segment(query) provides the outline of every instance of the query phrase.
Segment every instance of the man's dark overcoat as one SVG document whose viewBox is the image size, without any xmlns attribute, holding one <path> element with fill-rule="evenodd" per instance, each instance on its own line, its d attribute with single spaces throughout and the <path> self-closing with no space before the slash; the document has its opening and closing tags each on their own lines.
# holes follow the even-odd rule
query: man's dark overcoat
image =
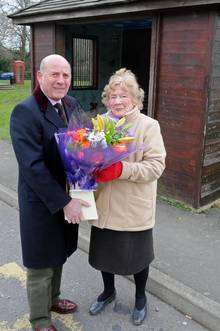
<svg viewBox="0 0 220 331">
<path fill-rule="evenodd" d="M 18 187 L 18 191 L 20 214 L 20 227 L 23 262 L 25 267 L 32 268 L 44 268 L 61 266 L 66 260 L 77 248 L 78 230 L 78 225 L 68 224 L 64 219 L 63 208 L 71 199 L 66 192 L 66 178 L 63 166 L 58 151 L 54 135 L 60 128 L 64 127 L 63 121 L 49 101 L 38 87 L 32 96 L 16 106 L 13 111 L 11 116 L 10 129 L 13 147 L 17 158 L 19 171 Z M 80 107 L 77 102 L 73 97 L 65 96 L 62 100 L 69 119 L 73 111 L 78 112 Z"/>
</svg>

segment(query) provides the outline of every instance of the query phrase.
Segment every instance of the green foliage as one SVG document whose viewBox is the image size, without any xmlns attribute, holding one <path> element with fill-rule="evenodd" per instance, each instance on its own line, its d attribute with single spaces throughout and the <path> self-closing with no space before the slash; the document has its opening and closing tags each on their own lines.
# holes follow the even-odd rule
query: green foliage
<svg viewBox="0 0 220 331">
<path fill-rule="evenodd" d="M 119 132 L 117 132 L 115 126 L 115 122 L 111 120 L 107 119 L 105 119 L 106 124 L 105 133 L 105 138 L 108 145 L 112 145 L 118 142 L 118 141 L 120 137 Z"/>
<path fill-rule="evenodd" d="M 11 70 L 11 62 L 8 58 L 4 58 L 0 57 L 0 72 L 10 72 Z"/>
<path fill-rule="evenodd" d="M 126 119 L 124 117 L 122 118 L 117 122 L 111 119 L 107 116 L 103 117 L 98 114 L 96 118 L 92 118 L 93 126 L 95 131 L 102 132 L 104 132 L 105 139 L 107 144 L 110 145 L 114 145 L 119 143 L 123 140 L 125 142 L 133 141 L 134 137 L 125 136 L 127 135 L 127 130 L 133 125 L 129 124 L 125 124 Z"/>
<path fill-rule="evenodd" d="M 5 72 L 12 72 L 12 64 L 14 60 L 22 60 L 20 54 L 18 50 L 9 49 L 2 47 L 1 42 L 0 44 L 0 73 Z M 30 76 L 30 56 L 29 52 L 26 52 L 23 61 L 24 59 L 25 65 L 25 77 L 28 81 L 31 77 Z"/>
<path fill-rule="evenodd" d="M 10 90 L 0 90 L 0 139 L 10 140 L 9 129 L 9 123 L 11 111 L 12 111 L 16 104 L 23 100 L 28 96 L 30 95 L 31 91 L 30 85 L 30 81 L 25 81 L 25 85 L 15 85 L 14 89 Z"/>
</svg>

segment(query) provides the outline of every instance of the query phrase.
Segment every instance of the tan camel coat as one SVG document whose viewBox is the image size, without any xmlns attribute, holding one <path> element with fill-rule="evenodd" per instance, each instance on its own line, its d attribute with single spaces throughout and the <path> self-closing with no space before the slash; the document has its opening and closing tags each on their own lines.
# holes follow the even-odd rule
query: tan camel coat
<svg viewBox="0 0 220 331">
<path fill-rule="evenodd" d="M 136 108 L 127 115 L 127 121 L 133 123 L 133 127 L 135 134 L 136 141 L 145 145 L 145 149 L 132 154 L 126 159 L 122 161 L 123 165 L 122 175 L 117 179 L 110 182 L 100 184 L 96 194 L 96 202 L 98 211 L 99 219 L 91 223 L 98 228 L 104 228 L 121 231 L 140 231 L 152 228 L 155 222 L 156 193 L 157 191 L 157 180 L 162 174 L 165 167 L 165 158 L 166 154 L 163 141 L 161 134 L 159 125 L 157 121 L 143 114 Z"/>
</svg>

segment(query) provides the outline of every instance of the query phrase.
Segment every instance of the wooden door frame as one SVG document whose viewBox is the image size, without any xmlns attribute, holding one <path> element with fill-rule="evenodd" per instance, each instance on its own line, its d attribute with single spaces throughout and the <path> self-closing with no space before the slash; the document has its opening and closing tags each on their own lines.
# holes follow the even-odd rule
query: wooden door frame
<svg viewBox="0 0 220 331">
<path fill-rule="evenodd" d="M 157 93 L 156 95 L 157 85 L 157 78 L 159 53 L 160 33 L 160 14 L 159 14 L 152 16 L 152 27 L 151 44 L 150 65 L 149 81 L 148 100 L 148 116 L 155 118 L 156 108 L 156 101 Z"/>
</svg>

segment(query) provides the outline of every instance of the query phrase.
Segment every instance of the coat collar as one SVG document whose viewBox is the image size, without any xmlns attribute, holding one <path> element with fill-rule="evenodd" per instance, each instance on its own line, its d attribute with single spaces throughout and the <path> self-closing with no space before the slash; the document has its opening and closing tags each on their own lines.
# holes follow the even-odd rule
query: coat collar
<svg viewBox="0 0 220 331">
<path fill-rule="evenodd" d="M 140 114 L 140 110 L 136 105 L 133 109 L 123 116 L 126 118 L 127 122 L 134 122 L 139 115 Z M 107 114 L 114 119 L 116 119 L 116 116 L 115 118 L 111 111 L 108 111 Z M 118 121 L 118 118 L 117 119 Z"/>
<path fill-rule="evenodd" d="M 45 113 L 47 109 L 49 103 L 50 105 L 50 102 L 49 101 L 40 88 L 40 87 L 38 84 L 37 87 L 34 89 L 33 94 L 33 95 L 39 107 L 41 112 Z"/>
<path fill-rule="evenodd" d="M 139 110 L 138 106 L 135 106 L 132 110 L 125 115 L 126 120 L 129 122 L 134 122 L 139 115 L 140 113 L 140 108 Z"/>
<path fill-rule="evenodd" d="M 41 112 L 44 113 L 46 119 L 53 123 L 57 128 L 59 128 L 63 127 L 63 122 L 62 120 L 48 99 L 45 95 L 40 88 L 39 84 L 35 89 L 33 93 L 33 95 L 38 105 Z M 70 118 L 72 112 L 71 109 L 71 104 L 66 96 L 62 98 L 62 102 L 66 110 L 68 119 Z"/>
</svg>

